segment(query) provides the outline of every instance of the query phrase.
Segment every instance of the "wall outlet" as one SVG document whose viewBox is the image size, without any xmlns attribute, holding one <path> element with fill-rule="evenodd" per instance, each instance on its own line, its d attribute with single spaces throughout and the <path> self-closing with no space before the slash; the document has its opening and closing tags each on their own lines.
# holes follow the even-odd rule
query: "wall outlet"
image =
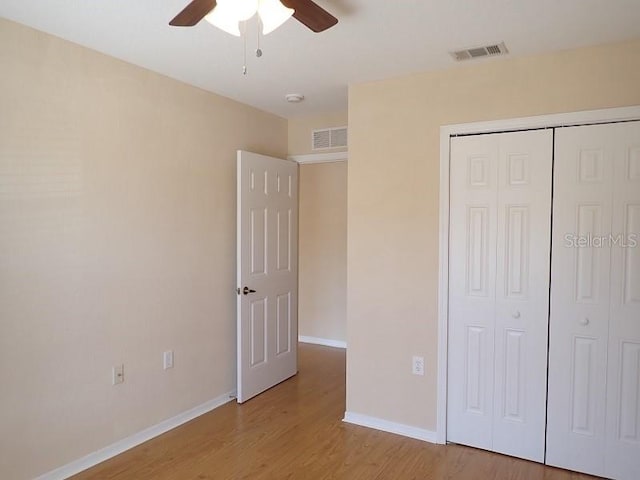
<svg viewBox="0 0 640 480">
<path fill-rule="evenodd" d="M 163 368 L 166 370 L 174 367 L 174 354 L 172 350 L 168 351 L 165 351 L 163 355 Z"/>
<path fill-rule="evenodd" d="M 112 379 L 113 385 L 117 385 L 123 383 L 124 381 L 124 365 L 122 364 L 120 365 L 114 366 L 112 370 Z"/>
<path fill-rule="evenodd" d="M 412 361 L 412 373 L 415 375 L 424 376 L 424 357 L 418 356 L 413 356 Z"/>
</svg>

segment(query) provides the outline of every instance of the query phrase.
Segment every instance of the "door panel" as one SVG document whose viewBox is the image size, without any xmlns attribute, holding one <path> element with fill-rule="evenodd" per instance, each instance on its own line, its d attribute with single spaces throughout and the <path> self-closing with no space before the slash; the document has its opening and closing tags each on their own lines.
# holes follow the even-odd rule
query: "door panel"
<svg viewBox="0 0 640 480">
<path fill-rule="evenodd" d="M 466 375 L 464 381 L 466 405 L 465 411 L 471 413 L 488 416 L 489 414 L 485 400 L 486 396 L 484 386 L 487 380 L 486 375 L 486 369 L 482 368 L 486 355 L 484 349 L 488 342 L 486 336 L 486 329 L 481 327 L 469 326 L 467 329 L 467 340 L 466 344 L 467 350 L 466 357 Z"/>
<path fill-rule="evenodd" d="M 266 298 L 260 298 L 262 299 L 250 300 L 250 339 L 251 357 L 250 366 L 255 367 L 266 362 L 267 344 L 267 319 L 268 311 Z"/>
<path fill-rule="evenodd" d="M 555 182 L 551 316 L 550 327 L 548 428 L 547 439 L 547 464 L 623 480 L 640 478 L 640 443 L 638 435 L 640 368 L 640 307 L 633 285 L 640 269 L 637 258 L 639 251 L 633 241 L 640 233 L 636 213 L 640 204 L 640 184 L 637 174 L 637 153 L 640 149 L 640 123 L 630 123 L 575 127 L 559 129 L 556 135 L 556 167 Z"/>
<path fill-rule="evenodd" d="M 498 161 L 498 139 L 492 136 L 452 138 L 451 147 L 450 271 L 449 302 L 449 376 L 447 440 L 489 450 L 492 446 L 494 371 L 493 373 L 496 256 Z"/>
<path fill-rule="evenodd" d="M 605 476 L 627 480 L 640 478 L 640 286 L 640 188 L 640 121 L 613 126 L 607 133 L 614 158 L 614 187 L 612 225 L 611 232 L 614 236 L 621 235 L 620 241 L 611 243 L 611 299 L 608 353 L 607 418 L 607 442 L 605 464 Z"/>
<path fill-rule="evenodd" d="M 239 290 L 238 297 L 238 401 L 243 402 L 297 373 L 297 165 L 292 162 L 246 152 L 238 152 L 238 267 L 237 278 Z M 242 293 L 245 286 L 254 292 Z"/>
<path fill-rule="evenodd" d="M 592 248 L 578 248 L 575 253 L 576 257 L 575 279 L 576 285 L 576 302 L 583 303 L 591 303 L 598 304 L 600 291 L 599 283 L 603 281 L 603 268 L 608 267 L 608 262 L 605 266 L 598 256 L 608 254 L 608 252 L 603 253 L 600 249 Z M 603 226 L 603 204 L 577 204 L 577 221 L 576 230 L 579 238 L 584 239 L 591 237 L 598 237 L 604 235 Z"/>
<path fill-rule="evenodd" d="M 597 416 L 595 409 L 597 403 L 592 401 L 597 392 L 593 373 L 595 366 L 595 353 L 603 347 L 593 338 L 576 336 L 573 340 L 570 365 L 571 369 L 570 386 L 571 391 L 570 408 L 570 432 L 577 434 L 593 437 L 596 432 L 595 420 Z"/>
<path fill-rule="evenodd" d="M 549 130 L 500 134 L 498 210 L 495 341 L 494 451 L 540 462 L 544 461 L 546 409 L 549 281 L 550 258 L 552 161 L 553 135 Z"/>
<path fill-rule="evenodd" d="M 624 305 L 640 304 L 640 249 L 631 247 L 626 249 L 622 252 L 624 285 L 623 283 L 624 301 Z M 638 242 L 638 232 L 640 232 L 640 204 L 628 204 L 626 207 L 626 216 L 624 223 L 624 229 L 625 237 L 635 234 L 635 243 Z M 640 183 L 636 188 L 640 191 Z M 626 241 L 632 240 L 630 238 Z"/>
<path fill-rule="evenodd" d="M 454 138 L 451 144 L 451 189 L 449 347 L 448 440 L 543 462 L 546 379 L 552 145 L 552 132 L 536 131 Z"/>
<path fill-rule="evenodd" d="M 555 155 L 551 300 L 547 445 L 547 464 L 603 476 L 604 472 L 604 448 L 607 371 L 606 373 L 610 290 L 610 250 L 595 247 L 590 239 L 599 238 L 608 233 L 611 223 L 613 170 L 611 152 L 603 148 L 602 144 L 581 128 L 558 129 L 556 133 Z"/>
</svg>

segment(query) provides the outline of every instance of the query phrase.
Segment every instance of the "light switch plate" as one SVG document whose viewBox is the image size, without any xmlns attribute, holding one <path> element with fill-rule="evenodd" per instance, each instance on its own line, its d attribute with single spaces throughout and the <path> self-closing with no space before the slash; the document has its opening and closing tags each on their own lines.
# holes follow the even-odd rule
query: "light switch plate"
<svg viewBox="0 0 640 480">
<path fill-rule="evenodd" d="M 174 354 L 172 350 L 168 351 L 165 351 L 163 355 L 163 368 L 166 370 L 174 367 Z"/>
</svg>

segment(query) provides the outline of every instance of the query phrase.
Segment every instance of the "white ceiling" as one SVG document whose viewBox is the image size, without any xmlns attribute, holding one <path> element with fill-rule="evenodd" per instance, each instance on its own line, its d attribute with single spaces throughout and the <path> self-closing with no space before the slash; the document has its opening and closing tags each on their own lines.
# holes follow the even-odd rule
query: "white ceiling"
<svg viewBox="0 0 640 480">
<path fill-rule="evenodd" d="M 168 22 L 191 0 L 0 0 L 0 16 L 38 29 L 174 78 L 288 118 L 345 109 L 347 105 L 347 86 L 353 83 L 455 66 L 448 54 L 451 50 L 505 41 L 513 57 L 640 37 L 640 0 L 316 0 L 319 4 L 339 18 L 339 25 L 325 32 L 316 35 L 293 19 L 261 40 L 264 57 L 257 59 L 254 55 L 257 25 L 250 22 L 248 40 L 248 75 L 242 76 L 243 41 L 218 30 L 204 21 L 192 28 L 169 27 Z M 284 97 L 286 93 L 303 93 L 307 98 L 301 105 L 286 104 Z"/>
</svg>

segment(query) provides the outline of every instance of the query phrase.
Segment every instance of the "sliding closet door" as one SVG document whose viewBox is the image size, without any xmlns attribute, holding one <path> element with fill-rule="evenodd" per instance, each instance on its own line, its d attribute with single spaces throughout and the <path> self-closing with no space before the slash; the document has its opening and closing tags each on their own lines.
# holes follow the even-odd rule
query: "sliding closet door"
<svg viewBox="0 0 640 480">
<path fill-rule="evenodd" d="M 464 444 L 537 461 L 544 461 L 550 232 L 552 153 L 552 131 L 532 131 L 454 138 L 451 142 L 451 171 L 449 323 L 448 441 Z"/>
<path fill-rule="evenodd" d="M 622 480 L 637 480 L 640 475 L 640 248 L 632 245 L 640 238 L 640 123 L 628 123 L 557 129 L 554 180 L 553 252 L 550 333 L 547 464 Z"/>
</svg>

